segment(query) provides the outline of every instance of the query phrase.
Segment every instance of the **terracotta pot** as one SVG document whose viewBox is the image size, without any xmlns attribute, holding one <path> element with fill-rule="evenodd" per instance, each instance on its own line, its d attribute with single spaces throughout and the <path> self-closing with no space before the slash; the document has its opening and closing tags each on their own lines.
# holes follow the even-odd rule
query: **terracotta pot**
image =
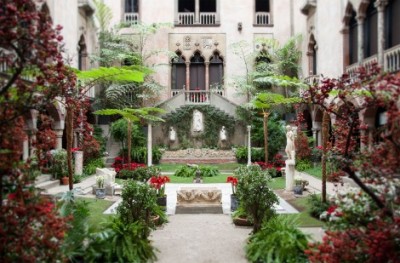
<svg viewBox="0 0 400 263">
<path fill-rule="evenodd" d="M 63 185 L 68 185 L 69 183 L 69 177 L 64 176 L 64 177 L 61 178 L 61 181 Z"/>
<path fill-rule="evenodd" d="M 236 217 L 234 218 L 233 219 L 233 223 L 237 226 L 253 226 L 253 223 L 247 220 L 247 218 L 240 217 Z"/>
</svg>

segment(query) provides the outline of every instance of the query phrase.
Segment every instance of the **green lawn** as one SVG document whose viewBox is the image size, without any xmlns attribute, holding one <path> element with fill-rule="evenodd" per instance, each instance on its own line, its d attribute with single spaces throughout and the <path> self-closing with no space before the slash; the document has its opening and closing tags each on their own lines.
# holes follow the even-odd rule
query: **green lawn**
<svg viewBox="0 0 400 263">
<path fill-rule="evenodd" d="M 320 164 L 317 165 L 317 166 L 303 171 L 303 172 L 311 175 L 317 178 L 322 179 L 322 168 Z"/>
<path fill-rule="evenodd" d="M 276 177 L 278 178 L 273 178 L 272 181 L 269 186 L 274 190 L 280 189 L 284 189 L 285 187 L 285 178 L 281 177 Z"/>
<path fill-rule="evenodd" d="M 77 200 L 83 200 L 88 203 L 88 207 L 90 211 L 89 222 L 90 225 L 96 228 L 100 225 L 100 223 L 104 221 L 110 215 L 106 215 L 102 213 L 112 205 L 115 202 L 101 199 L 88 198 L 78 197 Z"/>
<path fill-rule="evenodd" d="M 220 164 L 204 164 L 204 166 L 212 166 L 218 168 L 219 171 L 232 171 L 239 167 L 239 166 L 243 164 L 233 163 L 224 163 Z M 154 165 L 160 168 L 162 172 L 174 172 L 181 166 L 182 166 L 186 164 L 173 164 L 167 163 L 169 164 L 160 164 Z"/>
<path fill-rule="evenodd" d="M 311 216 L 308 211 L 309 211 L 310 206 L 307 201 L 308 197 L 303 197 L 299 198 L 296 198 L 298 199 L 287 201 L 296 208 L 300 212 L 298 215 L 298 219 L 299 227 L 321 227 L 325 225 L 325 223 Z M 279 215 L 282 216 L 289 216 L 287 215 Z"/>
</svg>

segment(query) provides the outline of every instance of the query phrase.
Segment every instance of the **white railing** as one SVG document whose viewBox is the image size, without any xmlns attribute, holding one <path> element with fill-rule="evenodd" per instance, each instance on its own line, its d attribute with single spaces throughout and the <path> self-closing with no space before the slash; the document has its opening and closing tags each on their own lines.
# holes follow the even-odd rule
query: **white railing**
<svg viewBox="0 0 400 263">
<path fill-rule="evenodd" d="M 391 72 L 395 72 L 400 71 L 400 44 L 389 49 L 384 51 L 384 67 L 385 71 Z"/>
<path fill-rule="evenodd" d="M 200 13 L 200 24 L 205 25 L 212 25 L 216 24 L 216 15 L 218 15 L 214 12 L 212 13 Z"/>
<path fill-rule="evenodd" d="M 210 102 L 210 92 L 208 91 L 203 91 L 197 90 L 195 91 L 185 91 L 185 103 L 188 104 L 209 104 Z"/>
<path fill-rule="evenodd" d="M 315 84 L 319 83 L 320 79 L 320 75 L 309 75 L 308 77 L 304 78 L 304 82 L 309 85 L 311 86 Z"/>
<path fill-rule="evenodd" d="M 266 12 L 256 12 L 255 17 L 255 24 L 258 25 L 267 25 L 271 24 L 270 17 L 270 13 Z"/>
<path fill-rule="evenodd" d="M 137 24 L 139 21 L 139 14 L 137 13 L 125 13 L 124 16 L 124 22 L 128 24 Z"/>
<path fill-rule="evenodd" d="M 193 25 L 195 21 L 194 22 L 195 17 L 195 13 L 183 12 L 185 13 L 178 13 L 178 24 L 181 25 Z"/>
<path fill-rule="evenodd" d="M 373 56 L 367 58 L 363 60 L 362 65 L 363 66 L 368 70 L 372 67 L 372 65 L 377 63 L 377 55 L 373 55 Z"/>
<path fill-rule="evenodd" d="M 358 63 L 354 63 L 346 67 L 346 71 L 350 78 L 353 78 L 355 75 L 359 67 L 362 66 L 366 68 L 366 70 L 370 69 L 374 63 L 377 63 L 377 55 L 373 55 L 373 56 L 367 58 L 362 61 L 361 65 L 357 62 Z"/>
</svg>

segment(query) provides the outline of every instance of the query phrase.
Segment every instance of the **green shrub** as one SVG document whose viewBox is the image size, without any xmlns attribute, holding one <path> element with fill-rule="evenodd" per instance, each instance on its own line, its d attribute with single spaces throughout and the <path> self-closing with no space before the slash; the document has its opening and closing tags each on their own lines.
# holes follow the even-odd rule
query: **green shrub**
<svg viewBox="0 0 400 263">
<path fill-rule="evenodd" d="M 112 123 L 111 128 L 111 134 L 116 141 L 121 142 L 123 148 L 127 148 L 127 121 L 124 119 L 120 119 Z M 143 132 L 137 124 L 132 124 L 132 132 L 131 136 L 132 146 L 144 146 L 145 144 L 146 140 L 145 136 Z"/>
<path fill-rule="evenodd" d="M 284 216 L 286 217 L 276 217 L 264 222 L 261 230 L 252 236 L 250 238 L 249 243 L 246 247 L 246 256 L 250 262 L 278 262 L 293 263 L 308 262 L 306 255 L 304 254 L 304 250 L 307 249 L 307 236 L 298 229 L 294 217 Z"/>
<path fill-rule="evenodd" d="M 321 196 L 316 194 L 311 194 L 313 195 L 310 195 L 307 201 L 310 206 L 310 210 L 309 211 L 311 215 L 312 216 L 318 219 L 320 219 L 320 215 L 324 212 L 327 211 L 330 205 L 329 202 L 322 202 L 322 200 Z"/>
<path fill-rule="evenodd" d="M 160 209 L 156 202 L 156 191 L 147 184 L 140 183 L 133 180 L 127 180 L 124 184 L 121 197 L 122 197 L 122 203 L 117 207 L 117 212 L 120 217 L 122 222 L 128 225 L 137 222 L 141 223 L 149 228 L 155 227 L 151 217 L 157 215 L 165 217 L 164 213 Z M 150 229 L 145 229 L 147 238 L 150 233 Z"/>
<path fill-rule="evenodd" d="M 304 171 L 310 169 L 312 166 L 311 162 L 309 160 L 305 159 L 301 160 L 296 160 L 296 169 L 299 171 Z"/>
<path fill-rule="evenodd" d="M 83 180 L 84 176 L 82 175 L 75 174 L 73 177 L 73 182 L 74 184 L 79 183 Z"/>
<path fill-rule="evenodd" d="M 96 173 L 96 168 L 104 168 L 105 166 L 104 160 L 101 156 L 100 158 L 92 159 L 85 165 L 84 164 L 83 173 L 84 175 L 88 176 L 92 175 Z"/>
<path fill-rule="evenodd" d="M 241 176 L 238 177 L 237 194 L 240 205 L 244 207 L 245 212 L 253 218 L 254 221 L 253 234 L 259 231 L 264 220 L 268 220 L 274 216 L 275 216 L 274 204 L 278 204 L 278 199 L 274 192 L 268 187 L 268 183 L 272 180 L 266 171 L 263 171 L 259 165 L 251 165 L 247 167 L 241 167 L 239 168 Z"/>
<path fill-rule="evenodd" d="M 135 147 L 131 149 L 131 160 L 132 162 L 141 163 L 147 163 L 147 147 Z M 162 156 L 162 153 L 159 147 L 156 146 L 152 148 L 152 158 L 153 164 L 158 164 Z M 124 149 L 119 152 L 119 156 L 126 156 L 127 150 L 128 149 Z"/>
<path fill-rule="evenodd" d="M 106 150 L 106 146 L 107 142 L 106 138 L 102 136 L 103 131 L 101 127 L 97 125 L 95 125 L 94 124 L 93 129 L 94 127 L 93 136 L 100 145 L 100 153 L 103 154 Z"/>
<path fill-rule="evenodd" d="M 211 166 L 197 166 L 199 167 L 194 166 L 190 166 L 184 165 L 186 166 L 181 166 L 175 171 L 174 176 L 181 177 L 195 177 L 197 169 L 199 169 L 202 177 L 212 177 L 220 175 L 218 168 Z"/>
<path fill-rule="evenodd" d="M 67 154 L 66 150 L 62 149 L 58 150 L 55 150 L 52 155 L 51 165 L 50 167 L 50 171 L 54 178 L 55 178 L 59 179 L 68 174 L 67 169 Z"/>
<path fill-rule="evenodd" d="M 159 168 L 152 166 L 150 167 L 141 167 L 137 168 L 134 170 L 129 170 L 125 169 L 121 170 L 118 174 L 119 179 L 130 179 L 142 182 L 147 182 L 151 177 L 156 175 L 159 174 Z"/>
<path fill-rule="evenodd" d="M 237 149 L 236 147 L 235 156 L 236 158 L 239 163 L 247 163 L 248 153 L 248 148 L 246 147 L 238 147 Z M 251 162 L 265 161 L 264 160 L 264 149 L 262 148 L 252 148 L 251 151 Z"/>
</svg>

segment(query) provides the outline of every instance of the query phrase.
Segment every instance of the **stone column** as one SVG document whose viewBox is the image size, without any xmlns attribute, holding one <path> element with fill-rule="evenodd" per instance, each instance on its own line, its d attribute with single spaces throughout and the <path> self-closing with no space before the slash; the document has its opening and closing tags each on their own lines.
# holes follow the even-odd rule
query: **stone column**
<svg viewBox="0 0 400 263">
<path fill-rule="evenodd" d="M 365 16 L 361 15 L 359 15 L 356 17 L 358 24 L 358 29 L 357 27 L 358 35 L 358 63 L 361 64 L 364 58 L 364 31 L 363 33 L 364 28 L 364 24 Z"/>
<path fill-rule="evenodd" d="M 195 24 L 199 24 L 200 22 L 200 0 L 195 0 Z"/>
<path fill-rule="evenodd" d="M 209 89 L 209 66 L 210 62 L 205 62 L 205 90 L 208 91 Z"/>
<path fill-rule="evenodd" d="M 294 185 L 295 167 L 295 160 L 289 159 L 285 161 L 286 167 L 285 167 L 286 185 L 285 190 L 288 191 L 293 191 Z"/>
<path fill-rule="evenodd" d="M 189 91 L 190 89 L 190 62 L 186 62 L 186 91 Z"/>
<path fill-rule="evenodd" d="M 250 166 L 251 164 L 251 126 L 249 125 L 247 126 L 248 138 L 247 144 L 248 150 L 248 159 L 247 166 Z"/>
<path fill-rule="evenodd" d="M 58 150 L 62 149 L 62 144 L 63 130 L 55 130 L 56 136 L 57 137 L 56 148 Z"/>
<path fill-rule="evenodd" d="M 29 144 L 31 145 L 30 150 L 30 157 L 33 157 L 35 154 L 36 150 L 37 149 L 33 146 L 36 141 L 36 134 L 37 130 L 36 129 L 32 131 L 32 135 L 30 137 L 30 142 Z"/>
<path fill-rule="evenodd" d="M 317 129 L 317 146 L 322 146 L 322 133 L 320 129 Z"/>
<path fill-rule="evenodd" d="M 362 151 L 366 149 L 367 145 L 361 140 L 360 145 L 360 150 Z M 360 135 L 361 137 L 365 137 L 366 136 L 368 131 L 362 130 L 360 130 Z"/>
<path fill-rule="evenodd" d="M 384 14 L 385 8 L 387 4 L 387 0 L 377 0 L 375 3 L 375 7 L 376 7 L 378 12 L 377 15 L 377 27 L 378 33 L 377 31 L 378 42 L 377 40 L 378 48 L 378 63 L 383 69 L 384 67 L 384 59 L 385 39 L 385 21 Z"/>
<path fill-rule="evenodd" d="M 318 130 L 314 128 L 312 128 L 312 130 L 314 141 L 314 147 L 318 146 L 319 140 L 318 142 L 318 138 L 317 136 Z"/>
<path fill-rule="evenodd" d="M 152 162 L 152 126 L 149 122 L 148 126 L 147 143 L 147 166 L 149 167 L 153 165 Z"/>
<path fill-rule="evenodd" d="M 29 138 L 28 136 L 24 139 L 23 144 L 23 161 L 27 161 L 29 157 Z"/>
<path fill-rule="evenodd" d="M 75 151 L 74 154 L 74 163 L 75 165 L 74 170 L 74 174 L 78 175 L 82 175 L 83 173 L 83 151 Z"/>
</svg>

